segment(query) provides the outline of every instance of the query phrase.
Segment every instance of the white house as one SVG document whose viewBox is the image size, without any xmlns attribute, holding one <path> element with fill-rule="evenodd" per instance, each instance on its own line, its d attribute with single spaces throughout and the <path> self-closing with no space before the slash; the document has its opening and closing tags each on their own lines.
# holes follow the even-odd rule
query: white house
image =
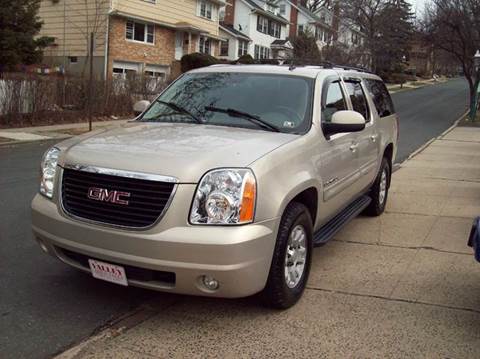
<svg viewBox="0 0 480 359">
<path fill-rule="evenodd" d="M 320 50 L 325 46 L 333 41 L 334 32 L 333 27 L 333 14 L 328 9 L 323 8 L 318 13 L 314 13 L 309 10 L 299 2 L 294 0 L 278 0 L 277 4 L 279 8 L 279 14 L 284 17 L 290 20 L 288 27 L 289 37 L 294 38 L 298 33 L 309 32 L 316 36 L 317 44 Z"/>
<path fill-rule="evenodd" d="M 326 7 L 321 7 L 314 12 L 311 11 L 304 6 L 305 1 L 297 0 L 277 0 L 276 4 L 278 5 L 280 15 L 290 20 L 288 27 L 289 37 L 292 38 L 302 32 L 309 32 L 315 35 L 317 45 L 321 51 L 327 45 L 335 43 L 344 47 L 350 49 L 360 46 L 363 40 L 363 36 L 360 32 L 345 21 L 337 16 L 335 12 Z"/>
<path fill-rule="evenodd" d="M 251 40 L 248 36 L 237 30 L 231 25 L 224 24 L 220 24 L 220 35 L 227 40 L 221 43 L 220 52 L 218 57 L 222 59 L 231 60 L 235 60 L 244 55 L 248 54 L 248 50 Z"/>
<path fill-rule="evenodd" d="M 278 13 L 278 7 L 273 0 L 231 0 L 227 2 L 223 24 L 223 31 L 227 32 L 228 29 L 232 29 L 241 33 L 251 40 L 248 45 L 247 53 L 256 59 L 268 59 L 280 57 L 288 57 L 292 49 L 290 42 L 286 41 L 288 35 L 287 26 L 290 22 Z"/>
</svg>

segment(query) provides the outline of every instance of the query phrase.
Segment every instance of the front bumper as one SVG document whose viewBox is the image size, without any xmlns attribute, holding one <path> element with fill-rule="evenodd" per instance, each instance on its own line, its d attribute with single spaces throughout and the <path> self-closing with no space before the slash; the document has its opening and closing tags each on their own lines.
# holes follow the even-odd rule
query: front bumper
<svg viewBox="0 0 480 359">
<path fill-rule="evenodd" d="M 468 242 L 469 246 L 473 247 L 474 251 L 475 259 L 480 262 L 480 217 L 477 217 L 474 221 L 472 227 Z"/>
<path fill-rule="evenodd" d="M 279 223 L 278 219 L 241 226 L 192 226 L 187 223 L 185 214 L 181 222 L 174 226 L 161 227 L 163 222 L 172 224 L 173 218 L 167 218 L 170 211 L 171 217 L 179 214 L 173 210 L 174 202 L 158 226 L 146 231 L 134 231 L 118 229 L 87 223 L 70 218 L 53 202 L 37 194 L 32 203 L 32 228 L 37 240 L 45 251 L 66 263 L 84 271 L 90 272 L 85 260 L 90 258 L 125 266 L 129 285 L 176 293 L 234 298 L 248 296 L 261 291 L 265 286 L 269 271 Z M 212 276 L 220 282 L 218 290 L 212 291 L 204 286 L 201 280 L 202 275 Z M 148 272 L 154 275 L 143 275 Z"/>
</svg>

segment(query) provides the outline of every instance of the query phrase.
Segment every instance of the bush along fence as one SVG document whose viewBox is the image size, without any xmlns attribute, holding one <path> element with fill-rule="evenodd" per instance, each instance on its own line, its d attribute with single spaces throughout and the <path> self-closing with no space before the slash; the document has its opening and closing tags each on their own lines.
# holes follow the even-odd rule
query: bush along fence
<svg viewBox="0 0 480 359">
<path fill-rule="evenodd" d="M 126 116 L 131 115 L 134 102 L 140 99 L 153 99 L 168 83 L 160 79 L 143 77 L 114 78 L 106 80 L 93 80 L 91 84 L 87 79 L 75 77 L 53 76 L 44 76 L 32 74 L 4 74 L 0 79 L 0 128 L 32 126 L 86 121 L 88 119 L 100 119 L 112 116 Z"/>
</svg>

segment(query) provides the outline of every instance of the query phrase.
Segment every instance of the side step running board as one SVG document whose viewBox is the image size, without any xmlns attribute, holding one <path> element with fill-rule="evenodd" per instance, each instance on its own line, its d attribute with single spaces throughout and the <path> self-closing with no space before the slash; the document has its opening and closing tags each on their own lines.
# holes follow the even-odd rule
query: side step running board
<svg viewBox="0 0 480 359">
<path fill-rule="evenodd" d="M 371 198 L 365 195 L 360 197 L 353 202 L 328 222 L 316 232 L 314 234 L 314 246 L 318 246 L 323 244 L 327 242 L 345 225 L 350 221 L 356 217 L 370 204 Z"/>
</svg>

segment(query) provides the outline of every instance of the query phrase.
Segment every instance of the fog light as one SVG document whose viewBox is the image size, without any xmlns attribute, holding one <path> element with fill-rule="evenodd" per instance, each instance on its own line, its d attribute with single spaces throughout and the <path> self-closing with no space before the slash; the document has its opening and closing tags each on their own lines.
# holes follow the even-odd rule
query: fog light
<svg viewBox="0 0 480 359">
<path fill-rule="evenodd" d="M 43 241 L 37 238 L 37 241 L 41 248 L 45 253 L 49 254 L 49 251 L 45 244 L 44 245 Z"/>
<path fill-rule="evenodd" d="M 205 274 L 202 278 L 203 285 L 208 289 L 214 291 L 212 290 L 217 290 L 219 287 L 219 282 L 214 278 L 210 276 L 206 275 Z"/>
</svg>

